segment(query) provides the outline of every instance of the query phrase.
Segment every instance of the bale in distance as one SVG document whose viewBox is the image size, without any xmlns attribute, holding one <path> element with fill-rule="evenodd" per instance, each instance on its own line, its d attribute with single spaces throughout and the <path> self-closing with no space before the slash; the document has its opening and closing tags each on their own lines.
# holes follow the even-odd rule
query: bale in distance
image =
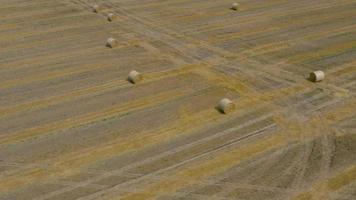
<svg viewBox="0 0 356 200">
<path fill-rule="evenodd" d="M 100 6 L 96 4 L 92 6 L 92 8 L 93 12 L 98 13 L 99 13 L 101 8 L 100 7 Z"/>
<path fill-rule="evenodd" d="M 319 71 L 315 71 L 311 73 L 310 72 L 309 79 L 310 81 L 314 82 L 318 82 L 322 81 L 325 77 L 325 75 L 323 71 L 317 70 Z"/>
<path fill-rule="evenodd" d="M 114 48 L 116 45 L 117 47 L 117 40 L 113 38 L 108 38 L 106 44 L 107 47 Z"/>
<path fill-rule="evenodd" d="M 217 107 L 218 110 L 223 113 L 226 114 L 230 113 L 235 110 L 235 105 L 231 100 L 227 98 L 223 98 L 223 99 L 219 101 L 219 103 Z"/>
<path fill-rule="evenodd" d="M 135 84 L 141 81 L 143 78 L 142 74 L 134 70 L 132 70 L 129 74 L 127 80 L 132 83 Z"/>
<path fill-rule="evenodd" d="M 239 4 L 235 2 L 235 3 L 232 4 L 231 9 L 237 11 L 239 7 Z"/>
<path fill-rule="evenodd" d="M 115 20 L 116 16 L 115 14 L 111 13 L 110 12 L 107 16 L 107 20 L 111 22 L 111 21 Z"/>
</svg>

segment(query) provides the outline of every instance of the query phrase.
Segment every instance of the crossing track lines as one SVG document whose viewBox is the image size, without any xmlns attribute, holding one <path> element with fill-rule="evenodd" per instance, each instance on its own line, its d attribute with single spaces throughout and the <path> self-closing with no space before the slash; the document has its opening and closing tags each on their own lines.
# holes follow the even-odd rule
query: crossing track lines
<svg viewBox="0 0 356 200">
<path fill-rule="evenodd" d="M 139 0 L 121 1 L 94 1 L 103 7 L 102 12 L 93 13 L 90 7 L 92 0 L 67 0 L 60 3 L 38 0 L 38 4 L 25 0 L 15 0 L 0 9 L 4 20 L 0 22 L 0 42 L 5 48 L 0 49 L 0 106 L 0 168 L 5 170 L 0 174 L 0 198 L 16 199 L 29 198 L 36 200 L 59 199 L 112 199 L 196 198 L 227 199 L 231 197 L 251 199 L 271 196 L 282 199 L 291 198 L 310 191 L 302 186 L 311 186 L 317 197 L 324 192 L 336 194 L 354 182 L 352 172 L 333 182 L 339 187 L 325 183 L 338 173 L 333 165 L 334 159 L 342 159 L 353 153 L 338 150 L 337 139 L 348 135 L 349 128 L 341 126 L 353 123 L 355 103 L 353 88 L 355 81 L 352 34 L 353 34 L 354 3 L 349 0 L 297 1 L 277 0 L 241 2 L 240 12 L 229 11 L 230 3 L 210 0 L 148 1 L 143 4 Z M 225 97 L 234 101 L 237 109 L 229 115 L 222 115 L 214 107 L 220 99 Z M 311 83 L 303 77 L 315 68 L 325 71 L 327 79 L 320 83 Z M 129 71 L 134 70 L 144 73 L 144 80 L 135 86 L 125 80 Z M 121 45 L 114 49 L 105 48 L 105 40 L 109 37 L 117 38 Z M 351 162 L 338 162 L 340 172 L 351 167 Z M 113 22 L 106 21 L 107 11 L 119 17 Z M 219 191 L 207 191 L 215 186 L 224 188 Z"/>
</svg>

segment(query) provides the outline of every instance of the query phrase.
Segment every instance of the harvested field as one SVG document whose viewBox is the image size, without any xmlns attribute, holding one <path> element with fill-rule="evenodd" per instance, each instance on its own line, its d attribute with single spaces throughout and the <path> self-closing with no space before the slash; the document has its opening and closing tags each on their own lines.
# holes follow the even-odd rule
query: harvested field
<svg viewBox="0 0 356 200">
<path fill-rule="evenodd" d="M 166 199 L 263 200 L 267 199 L 316 200 L 323 199 L 356 200 L 356 0 L 240 0 L 238 10 L 230 9 L 233 2 L 225 0 L 44 0 L 0 0 L 0 200 L 27 200 Z M 218 109 L 219 100 L 229 98 L 235 109 L 225 114 Z M 308 81 L 309 73 L 318 70 L 325 72 L 325 79 L 319 82 Z M 115 38 L 116 43 L 106 47 L 108 38 Z M 127 77 L 134 70 L 140 73 L 140 77 Z M 98 5 L 98 11 L 93 13 L 93 5 Z M 115 18 L 107 20 L 110 12 Z"/>
</svg>

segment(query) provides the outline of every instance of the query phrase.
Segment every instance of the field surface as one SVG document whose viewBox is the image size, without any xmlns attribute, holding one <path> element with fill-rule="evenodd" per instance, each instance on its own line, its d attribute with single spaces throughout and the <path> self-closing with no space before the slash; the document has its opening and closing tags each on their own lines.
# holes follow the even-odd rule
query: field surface
<svg viewBox="0 0 356 200">
<path fill-rule="evenodd" d="M 356 0 L 240 0 L 239 11 L 230 10 L 230 0 L 0 0 L 0 200 L 109 200 L 114 199 L 203 200 L 278 200 L 356 200 Z M 226 96 L 236 104 L 236 110 L 229 114 L 222 114 L 216 108 L 217 103 Z M 322 82 L 314 83 L 307 80 L 309 73 L 316 70 L 323 70 L 327 76 Z M 125 79 L 131 70 L 140 71 L 145 78 L 137 84 L 132 84 Z M 118 41 L 116 48 L 109 48 L 104 45 L 110 36 Z M 111 23 L 106 17 L 107 13 L 114 13 L 116 17 Z M 101 6 L 97 14 L 90 8 L 94 3 Z"/>
</svg>

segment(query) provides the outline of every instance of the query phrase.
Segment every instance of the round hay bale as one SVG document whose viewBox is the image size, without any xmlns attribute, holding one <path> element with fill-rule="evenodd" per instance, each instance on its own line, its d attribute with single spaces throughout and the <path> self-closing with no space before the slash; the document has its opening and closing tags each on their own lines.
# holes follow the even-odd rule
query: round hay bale
<svg viewBox="0 0 356 200">
<path fill-rule="evenodd" d="M 117 40 L 113 38 L 108 38 L 106 44 L 107 47 L 114 48 L 116 45 L 117 47 Z"/>
<path fill-rule="evenodd" d="M 143 78 L 142 74 L 134 70 L 133 70 L 129 73 L 128 77 L 128 81 L 129 81 L 134 84 L 135 84 L 141 81 Z"/>
<path fill-rule="evenodd" d="M 227 98 L 223 98 L 219 103 L 217 107 L 219 111 L 225 114 L 227 114 L 233 111 L 234 109 L 235 111 L 235 105 L 231 100 Z"/>
<path fill-rule="evenodd" d="M 237 9 L 238 11 L 239 5 L 239 4 L 235 2 L 234 4 L 233 2 L 231 9 L 236 11 Z"/>
<path fill-rule="evenodd" d="M 96 4 L 92 6 L 92 8 L 93 12 L 98 13 L 100 12 L 101 8 L 99 5 Z"/>
<path fill-rule="evenodd" d="M 310 72 L 309 79 L 309 80 L 313 82 L 317 82 L 322 81 L 325 77 L 325 75 L 323 71 L 317 70 L 319 71 L 315 71 L 311 73 Z"/>
<path fill-rule="evenodd" d="M 110 21 L 111 21 L 115 20 L 116 16 L 115 14 L 111 13 L 110 12 L 107 16 L 107 20 Z"/>
</svg>

